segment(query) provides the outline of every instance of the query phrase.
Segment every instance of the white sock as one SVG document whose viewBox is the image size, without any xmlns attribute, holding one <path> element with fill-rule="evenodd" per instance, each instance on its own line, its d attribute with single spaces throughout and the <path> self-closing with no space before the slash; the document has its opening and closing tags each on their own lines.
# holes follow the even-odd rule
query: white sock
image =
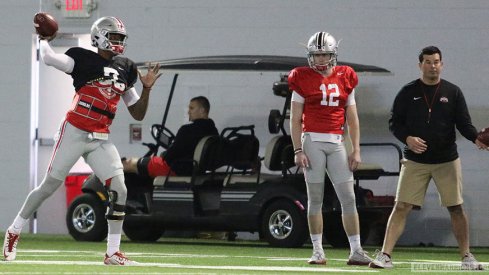
<svg viewBox="0 0 489 275">
<path fill-rule="evenodd" d="M 23 218 L 18 215 L 17 215 L 12 224 L 10 228 L 8 228 L 16 234 L 20 234 L 22 230 L 23 227 L 27 224 L 29 220 Z"/>
<path fill-rule="evenodd" d="M 121 236 L 120 234 L 108 234 L 107 241 L 107 255 L 110 256 L 111 256 L 118 251 L 119 251 L 120 248 Z"/>
<path fill-rule="evenodd" d="M 356 251 L 362 250 L 360 236 L 359 234 L 355 235 L 348 236 L 348 238 L 350 246 L 351 252 L 350 254 L 352 254 Z"/>
<path fill-rule="evenodd" d="M 311 239 L 313 246 L 313 250 L 316 251 L 318 250 L 323 251 L 322 242 L 322 234 L 310 234 Z"/>
</svg>

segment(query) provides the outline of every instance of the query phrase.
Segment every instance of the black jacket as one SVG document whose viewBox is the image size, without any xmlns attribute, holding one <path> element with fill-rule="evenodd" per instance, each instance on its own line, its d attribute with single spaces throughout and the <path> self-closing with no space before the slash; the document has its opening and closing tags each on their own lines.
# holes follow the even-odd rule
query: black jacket
<svg viewBox="0 0 489 275">
<path fill-rule="evenodd" d="M 413 161 L 430 164 L 447 162 L 454 160 L 458 157 L 455 128 L 467 139 L 474 142 L 477 136 L 477 130 L 472 124 L 470 115 L 462 92 L 459 87 L 447 81 L 442 79 L 439 84 L 431 86 L 425 84 L 419 79 L 409 83 L 402 88 L 396 97 L 391 112 L 391 117 L 389 121 L 389 128 L 396 138 L 405 143 L 408 136 L 419 137 L 427 142 L 428 148 L 423 154 L 416 154 L 410 150 L 406 146 L 404 152 L 406 158 Z M 431 116 L 429 111 L 431 104 Z"/>
<path fill-rule="evenodd" d="M 163 154 L 163 158 L 177 175 L 190 175 L 192 172 L 192 163 L 194 151 L 198 143 L 203 137 L 211 135 L 218 135 L 218 132 L 212 119 L 198 119 L 190 123 L 182 126 L 178 131 L 172 144 Z"/>
</svg>

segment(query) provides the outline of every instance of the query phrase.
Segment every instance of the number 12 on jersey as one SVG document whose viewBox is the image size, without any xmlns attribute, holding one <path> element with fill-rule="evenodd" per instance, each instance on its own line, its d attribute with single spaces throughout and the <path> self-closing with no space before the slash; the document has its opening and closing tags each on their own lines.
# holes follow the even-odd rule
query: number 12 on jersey
<svg viewBox="0 0 489 275">
<path fill-rule="evenodd" d="M 320 103 L 321 105 L 328 106 L 339 106 L 339 101 L 338 97 L 340 96 L 339 88 L 338 88 L 337 84 L 333 83 L 328 84 L 327 88 L 324 83 L 320 85 L 320 89 L 322 92 L 322 99 Z M 329 90 L 329 95 L 328 93 Z"/>
</svg>

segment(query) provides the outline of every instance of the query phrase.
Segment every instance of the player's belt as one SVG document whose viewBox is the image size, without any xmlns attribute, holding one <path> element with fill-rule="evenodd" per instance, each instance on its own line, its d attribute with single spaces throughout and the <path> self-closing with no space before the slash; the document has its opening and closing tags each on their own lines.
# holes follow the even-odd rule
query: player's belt
<svg viewBox="0 0 489 275">
<path fill-rule="evenodd" d="M 92 105 L 91 103 L 85 101 L 79 100 L 77 104 L 78 106 L 91 110 L 95 112 L 106 116 L 110 119 L 114 119 L 115 118 L 115 114 L 110 112 L 106 110 L 104 110 Z"/>
</svg>

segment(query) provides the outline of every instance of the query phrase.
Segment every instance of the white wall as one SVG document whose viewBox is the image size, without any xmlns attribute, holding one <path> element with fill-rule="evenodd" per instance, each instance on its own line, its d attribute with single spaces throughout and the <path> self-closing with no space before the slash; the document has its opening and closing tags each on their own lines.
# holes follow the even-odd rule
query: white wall
<svg viewBox="0 0 489 275">
<path fill-rule="evenodd" d="M 395 95 L 402 85 L 418 77 L 417 54 L 422 47 L 433 44 L 442 48 L 445 65 L 443 77 L 461 87 L 464 92 L 476 126 L 481 128 L 486 126 L 488 93 L 484 90 L 488 85 L 488 51 L 487 19 L 489 12 L 489 2 L 482 0 L 477 1 L 435 0 L 431 1 L 397 0 L 303 1 L 283 0 L 255 1 L 225 0 L 138 1 L 128 0 L 99 0 L 99 6 L 91 19 L 63 19 L 50 0 L 41 2 L 43 10 L 50 12 L 58 18 L 61 32 L 87 33 L 91 24 L 98 16 L 111 15 L 118 16 L 125 22 L 130 37 L 126 55 L 136 61 L 163 59 L 193 56 L 229 54 L 258 54 L 301 55 L 305 53 L 300 43 L 304 43 L 316 31 L 325 30 L 342 40 L 339 51 L 339 60 L 382 66 L 393 72 L 393 76 L 372 77 L 362 76 L 357 98 L 362 128 L 362 141 L 395 141 L 387 128 L 388 113 Z M 0 0 L 1 36 L 0 99 L 3 103 L 0 112 L 0 126 L 4 129 L 0 146 L 0 174 L 0 205 L 12 211 L 0 214 L 0 230 L 8 226 L 20 207 L 28 191 L 29 168 L 30 56 L 33 14 L 39 9 L 39 2 L 30 0 Z M 213 104 L 211 115 L 215 118 L 219 128 L 249 122 L 256 124 L 263 146 L 270 137 L 266 130 L 266 118 L 270 108 L 280 108 L 282 101 L 272 95 L 271 84 L 279 76 L 271 75 L 256 76 L 251 73 L 240 77 L 199 75 L 195 77 L 183 76 L 177 90 L 176 101 L 170 113 L 168 126 L 175 130 L 184 121 L 185 107 L 190 96 L 199 93 L 210 96 Z M 464 172 L 466 209 L 470 215 L 472 245 L 489 246 L 489 223 L 484 210 L 488 208 L 486 177 L 488 152 L 480 152 L 468 141 L 459 138 L 459 146 Z M 457 245 L 450 231 L 448 213 L 438 205 L 436 193 L 431 188 L 423 210 L 413 213 L 400 243 L 412 244 L 432 242 L 439 245 Z M 123 155 L 140 155 L 145 152 L 142 145 L 128 143 L 128 124 L 134 122 L 122 105 L 112 129 L 112 138 Z M 171 75 L 167 74 L 160 79 L 152 94 L 149 113 L 143 124 L 146 130 L 151 124 L 161 122 L 166 97 L 171 83 Z M 238 108 L 242 109 L 238 115 L 225 113 Z M 144 131 L 143 140 L 148 142 L 152 139 Z M 59 227 L 64 227 L 64 220 L 60 219 Z M 225 83 L 218 86 L 213 85 L 221 80 Z M 60 202 L 59 207 L 65 207 L 64 202 Z"/>
</svg>

